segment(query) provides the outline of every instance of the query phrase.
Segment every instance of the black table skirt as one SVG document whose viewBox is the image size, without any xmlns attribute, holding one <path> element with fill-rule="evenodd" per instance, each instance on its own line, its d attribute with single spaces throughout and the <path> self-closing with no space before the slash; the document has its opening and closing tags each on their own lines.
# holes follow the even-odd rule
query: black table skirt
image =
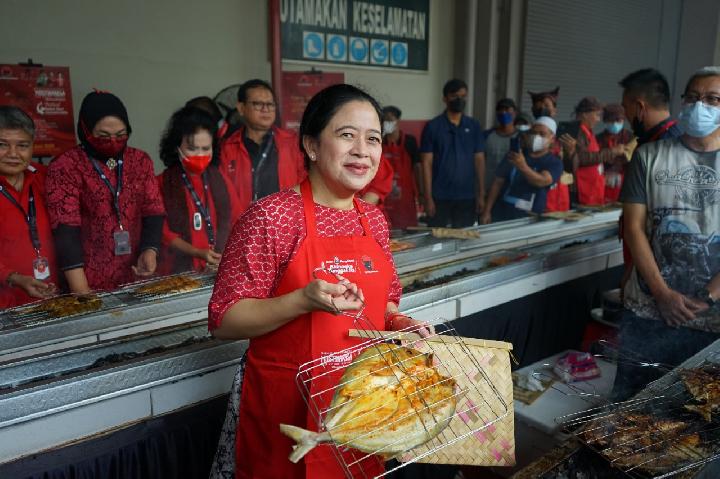
<svg viewBox="0 0 720 479">
<path fill-rule="evenodd" d="M 176 479 L 207 478 L 226 409 L 227 395 L 214 400 L 70 446 L 25 458 L 0 466 L 0 478 L 27 479 Z M 579 347 L 592 307 L 600 305 L 600 292 L 617 287 L 622 271 L 620 267 L 569 282 L 463 318 L 455 322 L 458 333 L 465 336 L 513 342 L 515 355 L 523 366 L 566 349 Z M 454 468 L 419 465 L 410 465 L 392 476 L 397 479 L 454 478 Z"/>
</svg>

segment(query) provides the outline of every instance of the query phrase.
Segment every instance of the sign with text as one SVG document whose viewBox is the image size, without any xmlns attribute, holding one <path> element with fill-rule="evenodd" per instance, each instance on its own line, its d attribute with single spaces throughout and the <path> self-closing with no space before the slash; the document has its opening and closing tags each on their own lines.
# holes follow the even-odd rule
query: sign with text
<svg viewBox="0 0 720 479">
<path fill-rule="evenodd" d="M 299 129 L 300 123 L 306 106 L 310 99 L 317 93 L 323 89 L 333 84 L 344 83 L 344 73 L 305 72 L 282 72 L 282 127 L 296 131 Z"/>
<path fill-rule="evenodd" d="M 76 145 L 71 88 L 68 67 L 49 67 L 0 64 L 0 105 L 9 105 L 21 108 L 33 119 L 36 129 L 33 153 L 34 157 L 54 157 Z"/>
<path fill-rule="evenodd" d="M 282 59 L 363 66 L 419 70 L 428 70 L 429 0 L 378 0 L 368 1 L 346 0 L 280 0 Z"/>
</svg>

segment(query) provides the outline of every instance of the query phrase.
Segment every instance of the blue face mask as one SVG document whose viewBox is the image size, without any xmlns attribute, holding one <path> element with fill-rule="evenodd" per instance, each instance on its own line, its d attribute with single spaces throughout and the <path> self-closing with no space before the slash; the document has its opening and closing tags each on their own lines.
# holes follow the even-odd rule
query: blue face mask
<svg viewBox="0 0 720 479">
<path fill-rule="evenodd" d="M 690 136 L 699 138 L 708 136 L 720 127 L 720 107 L 707 106 L 703 102 L 699 101 L 693 104 L 685 105 L 679 115 L 679 128 L 685 133 Z"/>
<path fill-rule="evenodd" d="M 611 123 L 605 123 L 605 130 L 611 134 L 617 134 L 621 132 L 623 128 L 624 124 L 624 122 L 615 122 Z"/>
<path fill-rule="evenodd" d="M 497 121 L 501 126 L 505 126 L 511 124 L 513 121 L 513 117 L 512 113 L 508 112 L 500 112 L 502 113 L 497 113 L 496 116 Z"/>
</svg>

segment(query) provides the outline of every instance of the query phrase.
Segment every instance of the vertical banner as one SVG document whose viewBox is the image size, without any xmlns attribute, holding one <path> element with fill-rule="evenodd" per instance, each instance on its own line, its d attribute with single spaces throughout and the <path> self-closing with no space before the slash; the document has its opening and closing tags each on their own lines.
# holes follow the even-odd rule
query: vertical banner
<svg viewBox="0 0 720 479">
<path fill-rule="evenodd" d="M 318 92 L 331 85 L 344 82 L 344 73 L 327 73 L 311 71 L 313 72 L 282 72 L 282 127 L 296 131 L 298 130 L 305 108 L 310 99 Z"/>
<path fill-rule="evenodd" d="M 378 67 L 426 71 L 428 67 L 429 24 L 429 0 L 374 0 L 370 1 L 348 0 L 280 0 L 281 40 L 282 59 L 373 67 Z"/>
<path fill-rule="evenodd" d="M 37 157 L 54 157 L 76 145 L 69 67 L 57 67 L 31 66 L 0 64 L 0 105 L 9 105 L 21 108 L 34 120 L 36 128 L 33 155 Z"/>
</svg>

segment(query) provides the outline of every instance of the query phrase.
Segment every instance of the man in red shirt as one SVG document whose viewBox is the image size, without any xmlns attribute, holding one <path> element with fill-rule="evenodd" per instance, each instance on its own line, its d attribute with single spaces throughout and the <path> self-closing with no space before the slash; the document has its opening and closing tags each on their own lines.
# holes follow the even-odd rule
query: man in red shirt
<svg viewBox="0 0 720 479">
<path fill-rule="evenodd" d="M 46 208 L 44 181 L 44 166 L 31 164 L 35 126 L 32 119 L 19 108 L 8 106 L 0 106 L 0 215 L 3 225 L 0 229 L 0 249 L 3 253 L 0 260 L 0 309 L 20 305 L 38 298 L 45 298 L 54 294 L 57 271 L 51 230 Z"/>
<path fill-rule="evenodd" d="M 221 147 L 221 169 L 235 187 L 238 195 L 241 211 L 245 211 L 251 202 L 278 191 L 298 184 L 306 175 L 303 157 L 300 152 L 298 139 L 296 133 L 275 126 L 277 106 L 272 88 L 266 81 L 256 79 L 245 82 L 239 89 L 237 108 L 244 122 L 243 126 L 224 141 Z"/>
</svg>

